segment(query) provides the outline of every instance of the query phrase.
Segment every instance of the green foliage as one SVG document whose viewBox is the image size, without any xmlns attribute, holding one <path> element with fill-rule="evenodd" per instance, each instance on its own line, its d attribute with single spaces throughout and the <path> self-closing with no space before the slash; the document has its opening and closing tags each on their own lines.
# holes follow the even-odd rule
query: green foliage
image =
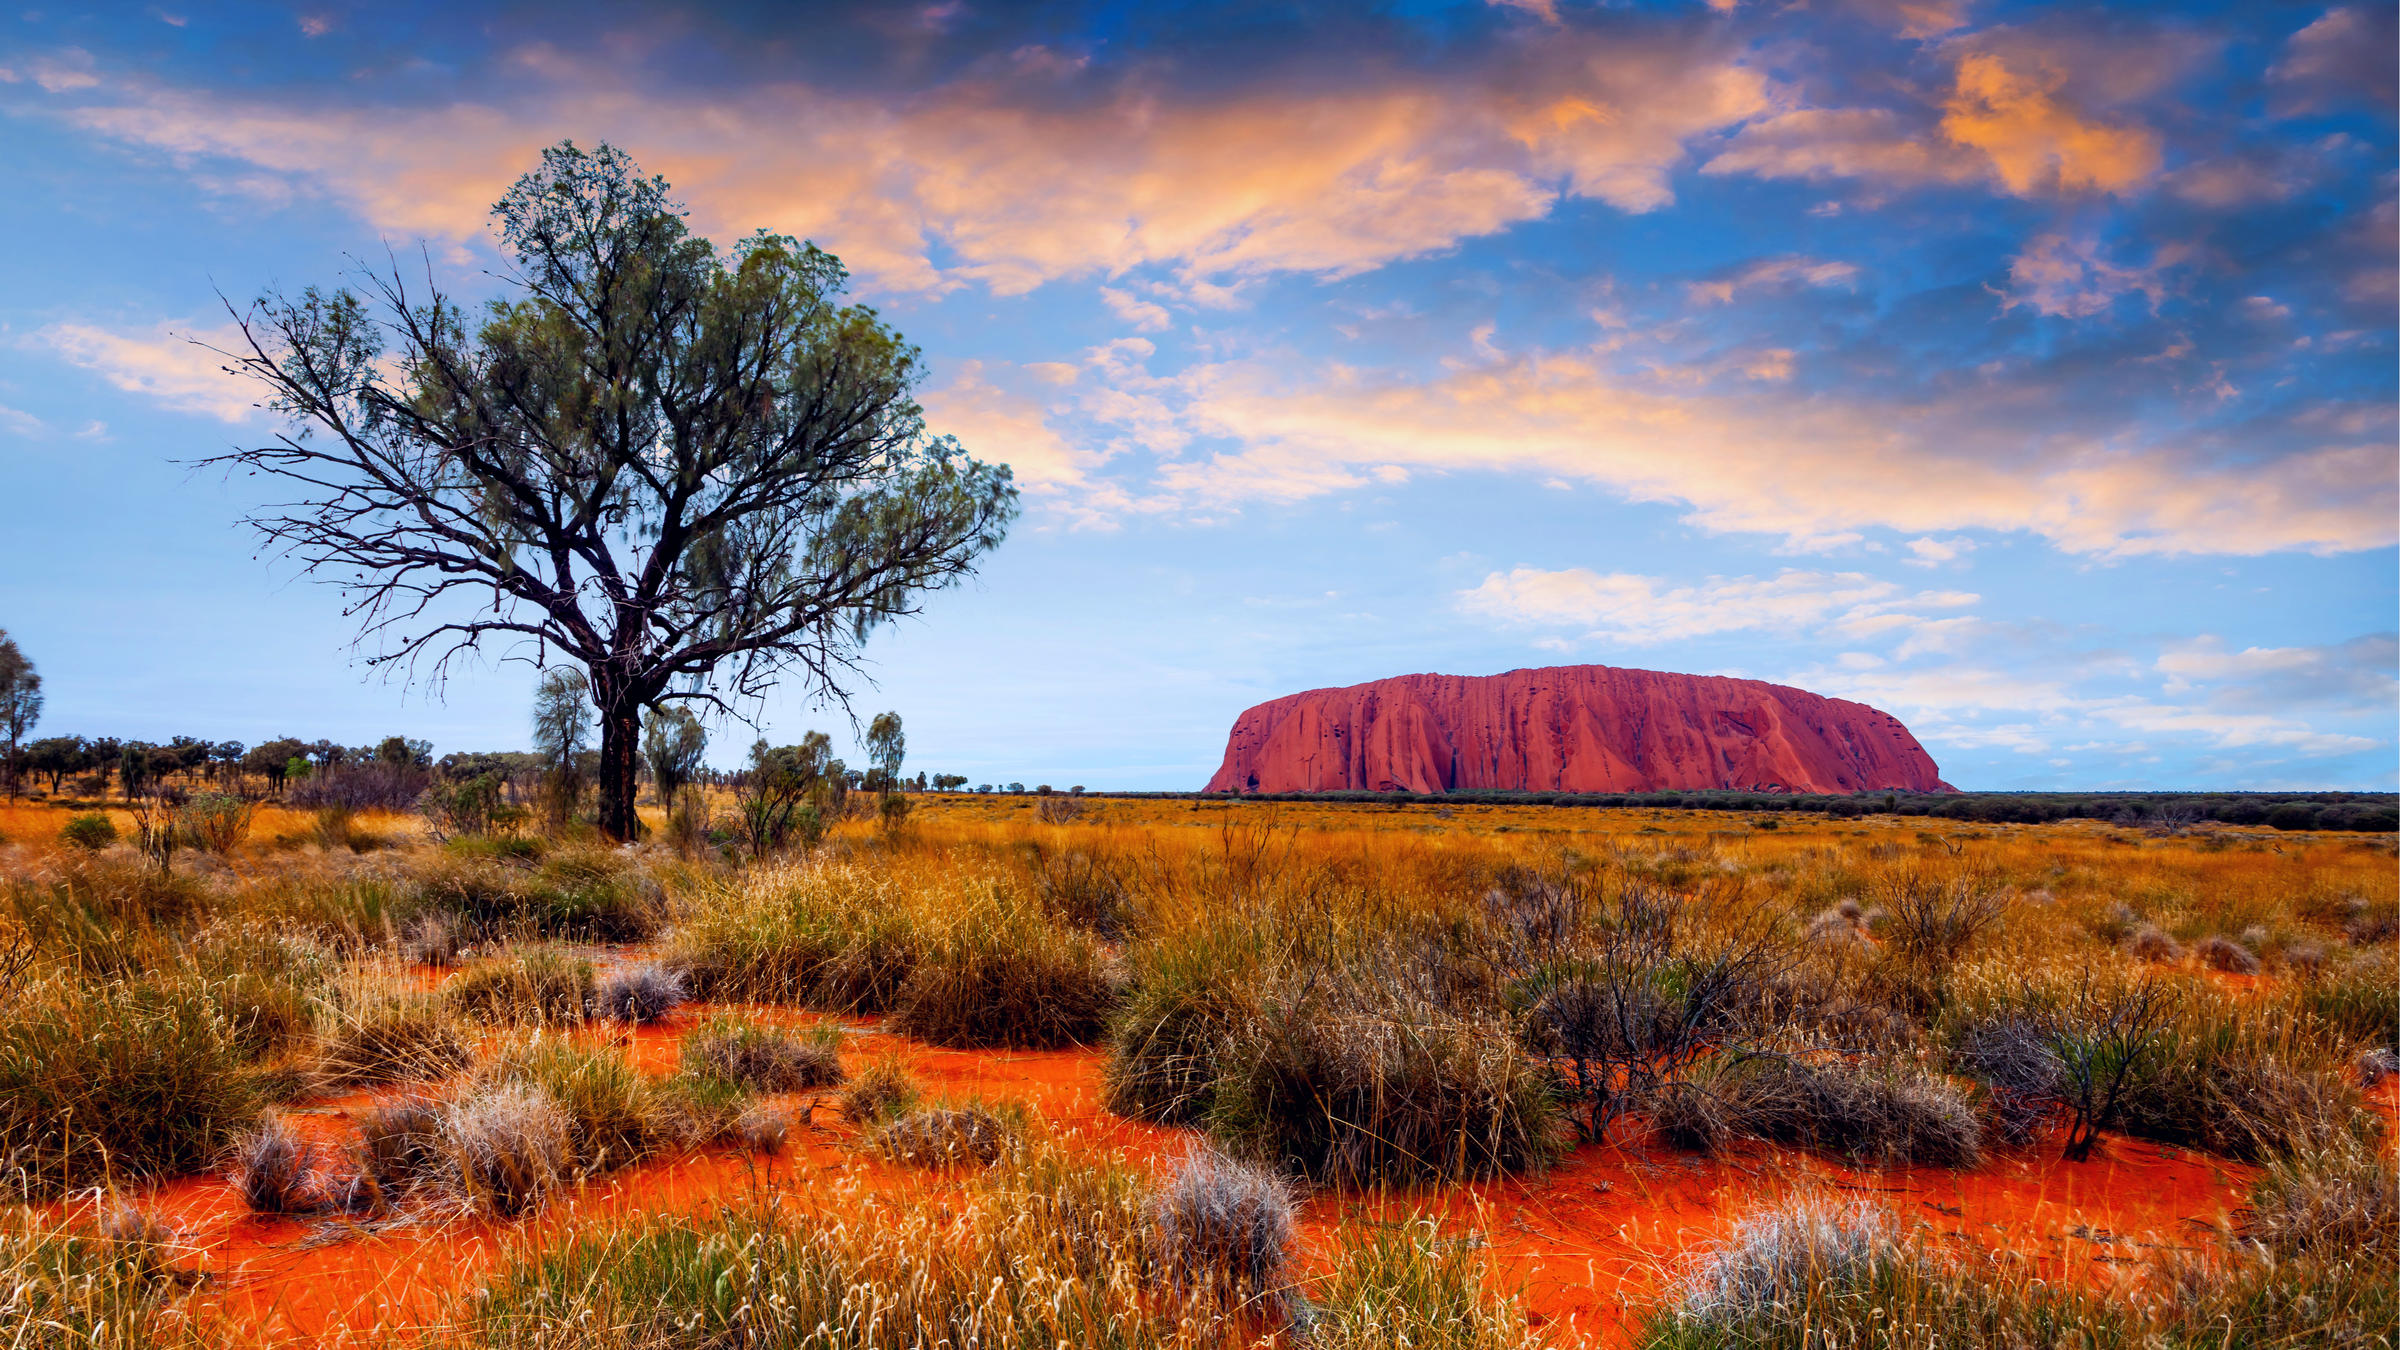
<svg viewBox="0 0 2400 1350">
<path fill-rule="evenodd" d="M 673 810 L 677 794 L 701 769 L 707 742 L 706 732 L 699 718 L 683 705 L 651 710 L 644 729 L 643 754 L 651 772 L 661 805 Z"/>
<path fill-rule="evenodd" d="M 236 1012 L 207 984 L 116 981 L 54 986 L 27 992 L 0 1028 L 0 1160 L 11 1184 L 45 1195 L 110 1179 L 173 1176 L 202 1169 L 229 1139 L 256 1119 L 262 1106 L 262 1082 Z"/>
<path fill-rule="evenodd" d="M 969 922 L 952 924 L 924 945 L 894 1003 L 894 1028 L 938 1045 L 1053 1048 L 1098 1041 L 1116 993 L 1100 944 L 1087 933 L 1054 930 L 1027 906 L 1009 904 Z"/>
<path fill-rule="evenodd" d="M 119 835 L 112 818 L 104 812 L 90 812 L 71 817 L 60 830 L 60 838 L 63 842 L 90 851 L 97 851 L 108 847 L 117 842 Z"/>
<path fill-rule="evenodd" d="M 1308 1344 L 1327 1350 L 1514 1350 L 1543 1343 L 1529 1327 L 1520 1299 L 1490 1292 L 1488 1263 L 1475 1242 L 1443 1235 L 1428 1221 L 1421 1220 L 1349 1234 L 1347 1249 L 1317 1300 L 1309 1324 Z"/>
</svg>

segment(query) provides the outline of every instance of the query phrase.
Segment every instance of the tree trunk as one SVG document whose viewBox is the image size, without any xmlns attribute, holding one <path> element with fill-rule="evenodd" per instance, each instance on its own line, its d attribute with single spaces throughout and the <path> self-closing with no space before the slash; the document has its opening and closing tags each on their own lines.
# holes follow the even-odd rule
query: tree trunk
<svg viewBox="0 0 2400 1350">
<path fill-rule="evenodd" d="M 598 776 L 600 829 L 619 842 L 635 842 L 640 835 L 640 823 L 636 809 L 638 786 L 638 749 L 641 701 L 621 696 L 599 704 L 601 740 Z"/>
</svg>

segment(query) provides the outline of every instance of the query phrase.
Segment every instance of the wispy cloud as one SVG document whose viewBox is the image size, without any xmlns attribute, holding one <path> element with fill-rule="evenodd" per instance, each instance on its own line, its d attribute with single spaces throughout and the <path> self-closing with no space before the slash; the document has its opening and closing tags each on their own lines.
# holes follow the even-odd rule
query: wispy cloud
<svg viewBox="0 0 2400 1350">
<path fill-rule="evenodd" d="M 118 389 L 150 398 L 167 407 L 238 424 L 256 415 L 257 389 L 224 369 L 228 360 L 213 349 L 235 350 L 241 341 L 238 331 L 229 326 L 202 329 L 184 325 L 164 324 L 123 332 L 85 322 L 51 324 L 38 332 L 39 345 L 71 363 L 95 371 Z"/>
<path fill-rule="evenodd" d="M 1741 631 L 1797 632 L 1821 630 L 1850 639 L 1922 623 L 1905 607 L 1950 609 L 1974 604 L 1979 597 L 1961 592 L 1926 592 L 1910 595 L 1894 583 L 1856 572 L 1834 573 L 1788 570 L 1771 577 L 1713 577 L 1699 583 L 1678 585 L 1662 578 L 1626 573 L 1599 573 L 1583 568 L 1548 570 L 1524 567 L 1489 574 L 1480 584 L 1457 595 L 1460 608 L 1479 617 L 1520 626 L 1587 630 L 1585 639 L 1648 645 Z"/>
</svg>

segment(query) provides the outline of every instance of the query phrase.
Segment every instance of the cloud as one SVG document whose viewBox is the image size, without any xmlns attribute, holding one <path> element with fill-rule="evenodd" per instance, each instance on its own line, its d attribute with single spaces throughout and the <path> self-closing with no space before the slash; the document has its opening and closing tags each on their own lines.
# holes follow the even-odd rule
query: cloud
<svg viewBox="0 0 2400 1350">
<path fill-rule="evenodd" d="M 1804 286 L 1820 288 L 1849 287 L 1855 283 L 1859 269 L 1853 264 L 1794 255 L 1753 261 L 1717 278 L 1688 284 L 1686 291 L 1695 304 L 1729 304 L 1740 290 L 1759 288 L 1785 288 Z"/>
<path fill-rule="evenodd" d="M 69 322 L 49 325 L 35 335 L 38 346 L 78 366 L 95 371 L 116 388 L 148 397 L 174 410 L 213 417 L 229 423 L 247 422 L 257 410 L 258 389 L 247 381 L 224 370 L 226 359 L 210 349 L 239 350 L 242 340 L 239 331 L 229 325 L 205 330 L 179 324 L 162 324 L 125 333 L 89 324 Z"/>
<path fill-rule="evenodd" d="M 1106 460 L 1106 454 L 1076 446 L 1051 427 L 1041 402 L 1000 387 L 988 379 L 982 361 L 961 362 L 949 383 L 920 397 L 931 430 L 956 437 L 969 452 L 984 460 L 1008 463 L 1018 484 L 1036 503 L 1076 525 L 1104 525 L 1127 506 L 1123 492 L 1112 483 L 1095 480 L 1094 473 Z"/>
<path fill-rule="evenodd" d="M 1975 541 L 1962 537 L 1941 538 L 1921 537 L 1907 541 L 1905 546 L 1911 556 L 1903 561 L 1914 566 L 1931 567 L 1958 560 L 1976 547 Z"/>
<path fill-rule="evenodd" d="M 2303 705 L 2337 705 L 2387 713 L 2400 695 L 2400 636 L 2389 632 L 2362 636 L 2337 645 L 2270 647 L 2252 646 L 2236 651 L 2213 634 L 2168 646 L 2156 659 L 2156 669 L 2167 678 L 2165 688 L 2170 695 L 2208 687 L 2217 705 L 2242 709 L 2280 709 Z"/>
<path fill-rule="evenodd" d="M 1950 89 L 1930 126 L 1915 111 L 1880 108 L 1788 108 L 1748 122 L 1703 167 L 1703 173 L 1817 180 L 1852 177 L 1895 188 L 1981 183 L 2019 197 L 2131 192 L 2156 176 L 2163 160 L 2160 139 L 2147 128 L 2088 115 L 2063 95 L 2064 77 L 2035 55 L 1970 50 L 1958 60 Z"/>
<path fill-rule="evenodd" d="M 1833 109 L 1802 108 L 1779 112 L 1747 123 L 1701 170 L 1710 175 L 1738 174 L 1817 181 L 1858 177 L 1897 187 L 1968 183 L 1985 178 L 1988 167 L 1974 155 L 1957 146 L 1936 141 L 1912 129 L 1896 111 L 1879 108 Z"/>
<path fill-rule="evenodd" d="M 1520 567 L 1504 573 L 1496 571 L 1456 597 L 1462 610 L 1511 625 L 1588 630 L 1587 639 L 1646 645 L 1745 630 L 1792 632 L 1826 628 L 1846 637 L 1857 637 L 1923 622 L 1915 616 L 1896 612 L 1900 605 L 1953 607 L 1975 603 L 1978 597 L 1952 592 L 1906 596 L 1899 585 L 1863 574 L 1787 570 L 1773 577 L 1714 577 L 1696 585 L 1675 585 L 1660 578 L 1624 573 L 1599 573 L 1583 568 L 1548 570 Z"/>
<path fill-rule="evenodd" d="M 1689 522 L 1710 530 L 1770 533 L 1804 549 L 1855 540 L 1870 527 L 1923 536 L 1973 529 L 2030 531 L 2071 552 L 2109 555 L 2353 550 L 2391 546 L 2400 505 L 2385 416 L 2288 427 L 2291 446 L 2272 456 L 2255 452 L 2264 424 L 2254 424 L 2246 457 L 2222 460 L 2156 435 L 2130 441 L 2123 425 L 2055 411 L 2056 393 L 2005 381 L 1965 384 L 1906 402 L 1754 383 L 1692 393 L 1617 374 L 1593 351 L 1515 355 L 1422 378 L 1253 362 L 1198 367 L 1146 389 L 1146 410 L 1238 447 L 1162 467 L 1159 482 L 1182 499 L 1227 507 L 1246 499 L 1289 500 L 1358 487 L 1368 466 L 1397 465 L 1416 471 L 1513 473 L 1604 485 L 1629 500 L 1683 504 Z"/>
<path fill-rule="evenodd" d="M 2309 757 L 2342 756 L 2383 748 L 2389 743 L 2346 732 L 2325 730 L 2287 717 L 2164 704 L 2140 696 L 2078 692 L 2070 683 L 1970 661 L 1897 670 L 1830 666 L 1799 672 L 1790 681 L 1812 690 L 1861 701 L 1901 716 L 1930 747 L 2001 747 L 2033 754 L 2050 753 L 2064 741 L 2087 741 L 2096 734 L 2131 732 L 2144 736 L 2184 738 L 2215 749 L 2271 749 Z M 2087 744 L 2074 747 L 2081 750 L 2122 748 Z"/>
<path fill-rule="evenodd" d="M 1054 72 L 982 68 L 932 88 L 886 97 L 785 81 L 671 92 L 637 91 L 614 65 L 532 46 L 512 55 L 509 101 L 367 108 L 319 106 L 159 85 L 117 74 L 55 111 L 90 132 L 164 152 L 240 192 L 323 192 L 385 230 L 457 240 L 481 237 L 490 202 L 556 138 L 612 139 L 678 186 L 704 230 L 724 238 L 761 226 L 813 237 L 883 286 L 926 290 L 970 280 L 1010 295 L 1054 279 L 1169 267 L 1202 299 L 1214 280 L 1293 271 L 1343 277 L 1546 216 L 1564 195 L 1639 213 L 1668 205 L 1687 142 L 1763 110 L 1765 77 L 1743 65 L 1732 41 L 1701 28 L 1616 23 L 1555 34 L 1540 44 L 1502 44 L 1461 67 L 1372 79 L 1184 90 L 1136 72 L 1097 76 L 1065 97 Z"/>
<path fill-rule="evenodd" d="M 2120 266 L 2103 257 L 2098 241 L 2089 237 L 2073 238 L 2057 233 L 2044 233 L 2029 240 L 2018 255 L 2010 260 L 2010 281 L 2005 307 L 2027 306 L 2044 315 L 2085 318 L 2109 310 L 2121 296 L 2138 293 L 2145 296 L 2154 311 L 2166 293 L 2160 260 L 2146 267 Z"/>
<path fill-rule="evenodd" d="M 46 428 L 42 420 L 29 413 L 4 405 L 0 405 L 0 431 L 23 437 L 32 437 L 41 434 Z"/>
<path fill-rule="evenodd" d="M 2354 97 L 2389 109 L 2395 104 L 2396 79 L 2400 79 L 2400 59 L 2396 59 L 2394 9 L 2385 3 L 2333 7 L 2291 36 L 2280 59 L 2269 69 L 2269 82 L 2276 87 L 2278 110 L 2288 116 L 2314 112 Z"/>
<path fill-rule="evenodd" d="M 1102 300 L 1112 312 L 1142 331 L 1162 331 L 1171 325 L 1171 316 L 1163 306 L 1139 298 L 1117 288 L 1103 286 L 1097 290 Z"/>
</svg>

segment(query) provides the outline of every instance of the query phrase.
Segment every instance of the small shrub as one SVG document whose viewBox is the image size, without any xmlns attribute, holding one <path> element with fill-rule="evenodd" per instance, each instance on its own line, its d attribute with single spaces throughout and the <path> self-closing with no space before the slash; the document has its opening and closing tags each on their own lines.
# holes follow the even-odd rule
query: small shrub
<svg viewBox="0 0 2400 1350">
<path fill-rule="evenodd" d="M 118 841 L 119 835 L 112 818 L 105 813 L 93 812 L 74 815 L 62 827 L 59 836 L 62 842 L 87 851 L 97 851 L 110 847 Z"/>
<path fill-rule="evenodd" d="M 2284 1158 L 2270 1165 L 2254 1183 L 2246 1206 L 2237 1216 L 2237 1233 L 2286 1259 L 2315 1251 L 2390 1261 L 2400 1254 L 2400 1165 L 2389 1146 L 2346 1137 L 2325 1150 Z"/>
<path fill-rule="evenodd" d="M 2260 969 L 2259 959 L 2249 948 L 2238 942 L 2219 936 L 2211 936 L 2197 943 L 2193 951 L 2202 964 L 2217 971 L 2246 975 L 2256 974 Z"/>
<path fill-rule="evenodd" d="M 788 1113 L 766 1105 L 752 1105 L 737 1117 L 733 1126 L 733 1137 L 741 1146 L 753 1152 L 776 1153 L 782 1150 L 787 1140 L 791 1122 Z"/>
<path fill-rule="evenodd" d="M 2153 963 L 2169 963 L 2179 960 L 2183 954 L 2181 945 L 2159 928 L 2146 924 L 2137 928 L 2125 938 L 2124 950 L 2137 960 Z"/>
<path fill-rule="evenodd" d="M 894 1160 L 925 1166 L 986 1165 L 999 1158 L 1014 1133 L 1009 1123 L 985 1107 L 971 1104 L 957 1107 L 936 1107 L 914 1111 L 889 1120 L 873 1135 L 872 1146 Z"/>
<path fill-rule="evenodd" d="M 646 1157 L 671 1132 L 648 1079 L 625 1058 L 605 1050 L 588 1050 L 559 1037 L 538 1035 L 530 1041 L 506 1049 L 485 1065 L 479 1076 L 488 1085 L 522 1084 L 536 1089 L 569 1120 L 573 1165 L 587 1175 L 628 1165 Z"/>
<path fill-rule="evenodd" d="M 433 1181 L 444 1160 L 444 1110 L 438 1103 L 423 1097 L 406 1097 L 369 1106 L 354 1118 L 361 1136 L 356 1155 L 359 1173 L 373 1181 L 384 1195 L 397 1195 Z"/>
<path fill-rule="evenodd" d="M 1306 1319 L 1306 1343 L 1317 1350 L 1392 1350 L 1393 1346 L 1446 1350 L 1533 1350 L 1551 1343 L 1529 1325 L 1521 1300 L 1490 1293 L 1487 1264 L 1477 1243 L 1442 1237 L 1429 1221 L 1419 1221 L 1380 1229 L 1350 1242 Z"/>
<path fill-rule="evenodd" d="M 594 1008 L 599 1016 L 635 1025 L 658 1021 L 686 1001 L 682 980 L 673 972 L 655 963 L 642 963 L 612 971 L 598 981 Z"/>
<path fill-rule="evenodd" d="M 729 1018 L 719 1018 L 686 1034 L 681 1044 L 681 1067 L 685 1074 L 728 1082 L 753 1091 L 779 1093 L 840 1085 L 846 1077 L 840 1060 L 841 1034 L 838 1027 L 824 1023 L 805 1039 Z"/>
<path fill-rule="evenodd" d="M 1087 933 L 1059 930 L 1013 915 L 996 923 L 960 922 L 925 949 L 894 1003 L 893 1029 L 940 1046 L 1054 1048 L 1098 1041 L 1116 992 L 1097 942 Z"/>
<path fill-rule="evenodd" d="M 1827 1150 L 1860 1160 L 1970 1168 L 1980 1159 L 1981 1126 L 1971 1101 L 1943 1078 L 1907 1068 L 1874 1066 L 1841 1058 L 1752 1053 L 1725 1057 L 1670 1087 L 1653 1110 L 1653 1126 L 1678 1145 L 1711 1152 L 1730 1137 L 1743 1136 Z"/>
<path fill-rule="evenodd" d="M 579 1022 L 590 1014 L 596 991 L 591 963 L 538 948 L 513 958 L 488 961 L 464 970 L 446 986 L 447 995 L 462 1012 L 488 1022 L 550 1021 Z"/>
<path fill-rule="evenodd" d="M 435 1000 L 421 998 L 381 1004 L 344 1019 L 323 1038 L 315 1067 L 315 1077 L 322 1088 L 336 1089 L 413 1079 L 441 1078 L 464 1068 L 472 1059 L 467 1044 Z"/>
<path fill-rule="evenodd" d="M 204 794 L 192 798 L 181 808 L 180 817 L 182 826 L 200 848 L 221 856 L 232 852 L 249 834 L 256 804 L 232 796 L 220 794 Z"/>
<path fill-rule="evenodd" d="M 417 915 L 401 933 L 400 950 L 404 960 L 445 969 L 458 964 L 462 945 L 458 921 L 448 913 L 436 911 Z"/>
<path fill-rule="evenodd" d="M 845 1118 L 860 1125 L 876 1125 L 912 1110 L 921 1096 L 921 1088 L 896 1059 L 886 1058 L 876 1061 L 850 1079 L 840 1097 L 840 1108 Z"/>
<path fill-rule="evenodd" d="M 573 1155 L 573 1124 L 567 1112 L 537 1087 L 523 1083 L 505 1083 L 451 1106 L 442 1116 L 437 1143 L 455 1183 L 466 1201 L 497 1216 L 510 1217 L 535 1209 L 567 1175 Z"/>
<path fill-rule="evenodd" d="M 1203 1148 L 1190 1153 L 1151 1203 L 1163 1270 L 1178 1290 L 1198 1290 L 1222 1306 L 1242 1306 L 1280 1297 L 1293 1259 L 1296 1202 L 1288 1184 L 1271 1172 Z"/>
<path fill-rule="evenodd" d="M 230 1179 L 252 1212 L 275 1215 L 303 1214 L 320 1207 L 320 1201 L 311 1189 L 315 1150 L 281 1119 L 270 1116 L 238 1139 L 231 1148 Z"/>
<path fill-rule="evenodd" d="M 1696 1331 L 1727 1344 L 1781 1344 L 1767 1337 L 1778 1326 L 1824 1325 L 1816 1314 L 1828 1304 L 1871 1290 L 1886 1270 L 1905 1261 L 1883 1212 L 1872 1207 L 1806 1200 L 1745 1219 L 1728 1238 L 1711 1248 L 1670 1314 L 1676 1328 L 1687 1335 Z"/>
</svg>

